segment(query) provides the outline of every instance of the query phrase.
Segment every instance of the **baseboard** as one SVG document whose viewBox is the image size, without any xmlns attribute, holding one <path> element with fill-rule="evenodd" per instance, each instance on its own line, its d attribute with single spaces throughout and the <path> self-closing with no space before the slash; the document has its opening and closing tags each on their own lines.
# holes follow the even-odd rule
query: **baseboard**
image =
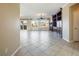
<svg viewBox="0 0 79 59">
<path fill-rule="evenodd" d="M 20 50 L 21 46 L 19 46 L 12 54 L 11 56 L 13 56 Z"/>
<path fill-rule="evenodd" d="M 64 40 L 68 42 L 69 42 L 69 40 L 63 39 Z"/>
</svg>

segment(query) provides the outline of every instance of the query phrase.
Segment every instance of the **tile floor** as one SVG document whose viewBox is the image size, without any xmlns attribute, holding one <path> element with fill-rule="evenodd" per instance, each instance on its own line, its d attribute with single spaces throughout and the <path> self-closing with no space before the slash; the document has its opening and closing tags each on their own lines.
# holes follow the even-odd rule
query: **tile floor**
<svg viewBox="0 0 79 59">
<path fill-rule="evenodd" d="M 21 43 L 22 48 L 14 55 L 17 56 L 78 56 L 79 54 L 79 42 L 71 43 L 65 42 L 67 41 L 62 40 L 56 32 L 46 31 L 20 31 L 20 35 Z"/>
</svg>

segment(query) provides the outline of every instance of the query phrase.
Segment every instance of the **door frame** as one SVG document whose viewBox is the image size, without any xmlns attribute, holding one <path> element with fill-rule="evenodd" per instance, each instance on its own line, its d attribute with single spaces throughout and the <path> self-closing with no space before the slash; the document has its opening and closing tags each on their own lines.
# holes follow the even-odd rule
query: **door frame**
<svg viewBox="0 0 79 59">
<path fill-rule="evenodd" d="M 79 4 L 79 3 L 75 3 L 74 5 L 70 6 L 69 11 L 69 20 L 70 18 L 69 23 L 69 30 L 70 34 L 69 32 L 70 37 L 68 38 L 70 38 L 70 42 L 75 42 L 73 38 L 73 16 L 72 11 L 73 13 L 73 8 L 77 7 Z"/>
</svg>

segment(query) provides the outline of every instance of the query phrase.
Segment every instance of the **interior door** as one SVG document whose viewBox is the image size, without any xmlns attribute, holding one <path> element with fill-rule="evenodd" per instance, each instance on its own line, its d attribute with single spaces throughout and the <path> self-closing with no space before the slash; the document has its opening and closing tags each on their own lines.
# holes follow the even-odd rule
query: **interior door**
<svg viewBox="0 0 79 59">
<path fill-rule="evenodd" d="M 79 5 L 78 6 L 74 6 L 76 7 L 73 9 L 73 41 L 79 41 Z"/>
</svg>

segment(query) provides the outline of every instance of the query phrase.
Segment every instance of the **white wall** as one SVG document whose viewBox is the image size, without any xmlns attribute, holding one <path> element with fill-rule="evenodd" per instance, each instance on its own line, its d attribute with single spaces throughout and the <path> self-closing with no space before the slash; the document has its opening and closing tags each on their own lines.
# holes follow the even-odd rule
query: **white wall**
<svg viewBox="0 0 79 59">
<path fill-rule="evenodd" d="M 71 24 L 70 13 L 70 7 L 74 4 L 71 3 L 69 4 L 67 4 L 67 5 L 63 7 L 62 13 L 62 17 L 63 27 L 63 33 L 62 31 L 63 35 L 63 39 L 69 42 L 70 41 L 72 36 L 71 35 L 71 30 L 72 32 L 71 28 Z"/>
</svg>

